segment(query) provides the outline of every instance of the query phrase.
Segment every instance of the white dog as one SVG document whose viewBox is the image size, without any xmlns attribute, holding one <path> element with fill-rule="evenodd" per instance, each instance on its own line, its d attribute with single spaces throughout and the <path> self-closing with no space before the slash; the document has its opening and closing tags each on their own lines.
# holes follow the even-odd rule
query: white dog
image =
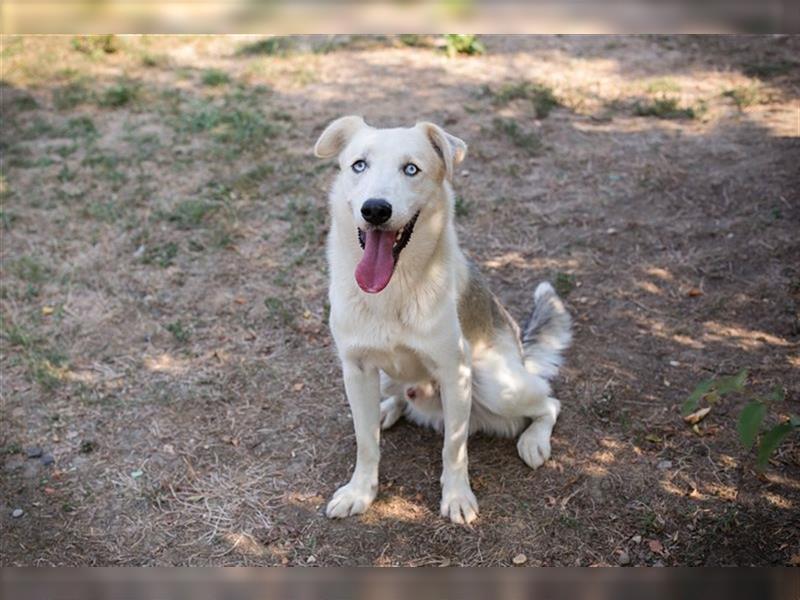
<svg viewBox="0 0 800 600">
<path fill-rule="evenodd" d="M 467 147 L 463 141 L 431 123 L 421 122 L 410 128 L 379 129 L 368 126 L 360 116 L 346 116 L 329 124 L 313 149 L 319 158 L 338 157 L 340 170 L 330 193 L 331 225 L 327 247 L 330 270 L 330 325 L 342 364 L 345 388 L 355 427 L 357 454 L 352 479 L 335 493 L 326 510 L 330 518 L 363 513 L 377 496 L 380 430 L 390 427 L 403 415 L 416 422 L 430 425 L 444 432 L 441 514 L 457 523 L 471 523 L 479 511 L 468 477 L 467 438 L 470 432 L 482 430 L 510 437 L 522 432 L 517 445 L 520 457 L 534 469 L 549 458 L 551 433 L 560 410 L 560 402 L 552 397 L 548 380 L 556 374 L 571 336 L 569 315 L 550 284 L 542 283 L 535 289 L 533 313 L 522 332 L 459 249 L 454 223 L 454 199 L 451 187 L 454 168 L 464 159 Z"/>
</svg>

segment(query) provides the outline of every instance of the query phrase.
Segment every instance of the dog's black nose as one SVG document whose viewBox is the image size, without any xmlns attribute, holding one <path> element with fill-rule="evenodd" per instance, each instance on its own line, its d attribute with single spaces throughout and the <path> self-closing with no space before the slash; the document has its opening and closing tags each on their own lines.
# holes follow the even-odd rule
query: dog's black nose
<svg viewBox="0 0 800 600">
<path fill-rule="evenodd" d="M 369 223 L 373 225 L 380 225 L 388 221 L 392 213 L 392 206 L 386 200 L 380 199 L 370 199 L 365 201 L 361 208 L 361 213 L 364 219 Z"/>
</svg>

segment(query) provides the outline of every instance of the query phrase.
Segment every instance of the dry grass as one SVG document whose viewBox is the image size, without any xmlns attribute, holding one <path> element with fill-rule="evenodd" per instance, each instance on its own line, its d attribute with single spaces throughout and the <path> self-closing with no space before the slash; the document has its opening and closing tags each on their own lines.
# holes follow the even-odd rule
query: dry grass
<svg viewBox="0 0 800 600">
<path fill-rule="evenodd" d="M 441 40 L 426 38 L 202 38 L 7 38 L 3 50 L 2 178 L 0 182 L 2 383 L 0 513 L 3 565 L 350 565 L 507 565 L 522 551 L 533 565 L 616 564 L 623 549 L 635 564 L 786 564 L 800 553 L 793 516 L 800 501 L 800 458 L 796 439 L 781 448 L 765 474 L 757 474 L 735 438 L 736 403 L 717 405 L 696 434 L 683 424 L 677 408 L 699 379 L 749 366 L 757 391 L 784 385 L 788 400 L 775 416 L 799 411 L 800 272 L 797 267 L 798 70 L 787 68 L 799 51 L 796 38 L 483 38 L 485 55 L 447 57 Z M 556 390 L 564 404 L 550 463 L 533 473 L 517 458 L 513 441 L 478 437 L 471 441 L 471 469 L 482 512 L 477 526 L 466 530 L 441 521 L 438 512 L 439 437 L 403 422 L 384 436 L 380 495 L 372 511 L 360 519 L 331 523 L 321 516 L 325 500 L 350 474 L 354 439 L 326 320 L 326 192 L 333 165 L 315 162 L 309 149 L 327 120 L 353 111 L 384 125 L 436 120 L 470 143 L 470 156 L 456 177 L 460 239 L 515 316 L 524 317 L 534 283 L 547 277 L 559 286 L 576 318 L 576 341 Z M 24 456 L 30 445 L 54 454 L 54 467 Z M 667 108 L 695 111 L 665 119 Z M 17 505 L 26 509 L 22 519 L 9 517 Z"/>
</svg>

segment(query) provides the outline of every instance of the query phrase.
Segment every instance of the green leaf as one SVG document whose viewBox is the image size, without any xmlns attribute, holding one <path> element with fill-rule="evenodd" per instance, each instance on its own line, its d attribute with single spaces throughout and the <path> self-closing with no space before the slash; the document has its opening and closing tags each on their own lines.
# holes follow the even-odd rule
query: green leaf
<svg viewBox="0 0 800 600">
<path fill-rule="evenodd" d="M 713 379 L 708 379 L 703 381 L 698 384 L 692 393 L 684 403 L 681 408 L 681 413 L 684 417 L 695 411 L 699 405 L 700 400 L 711 388 L 714 382 Z"/>
<path fill-rule="evenodd" d="M 741 441 L 747 450 L 751 448 L 756 438 L 760 426 L 766 414 L 766 405 L 759 401 L 754 401 L 745 406 L 740 415 L 737 429 Z"/>
<path fill-rule="evenodd" d="M 790 422 L 785 422 L 776 426 L 763 436 L 758 450 L 757 461 L 759 468 L 763 468 L 766 464 L 770 456 L 780 444 L 787 435 L 792 432 L 794 428 Z"/>
<path fill-rule="evenodd" d="M 765 396 L 765 399 L 770 401 L 779 402 L 783 401 L 785 398 L 785 392 L 783 388 L 775 386 L 772 391 L 772 392 Z"/>
<path fill-rule="evenodd" d="M 742 391 L 747 380 L 748 370 L 745 368 L 735 375 L 731 376 L 721 377 L 716 381 L 714 386 L 717 392 L 722 395 L 735 391 L 739 392 Z"/>
</svg>

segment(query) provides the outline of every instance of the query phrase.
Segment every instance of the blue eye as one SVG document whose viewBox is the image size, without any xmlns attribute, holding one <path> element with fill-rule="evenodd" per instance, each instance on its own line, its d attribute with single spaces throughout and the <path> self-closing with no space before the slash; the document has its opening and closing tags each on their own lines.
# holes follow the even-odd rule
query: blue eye
<svg viewBox="0 0 800 600">
<path fill-rule="evenodd" d="M 416 175 L 420 170 L 416 165 L 412 163 L 408 163 L 403 167 L 403 171 L 405 175 L 412 177 Z"/>
<path fill-rule="evenodd" d="M 355 161 L 351 166 L 352 170 L 356 173 L 362 173 L 367 167 L 367 163 L 363 160 L 359 160 Z"/>
</svg>

